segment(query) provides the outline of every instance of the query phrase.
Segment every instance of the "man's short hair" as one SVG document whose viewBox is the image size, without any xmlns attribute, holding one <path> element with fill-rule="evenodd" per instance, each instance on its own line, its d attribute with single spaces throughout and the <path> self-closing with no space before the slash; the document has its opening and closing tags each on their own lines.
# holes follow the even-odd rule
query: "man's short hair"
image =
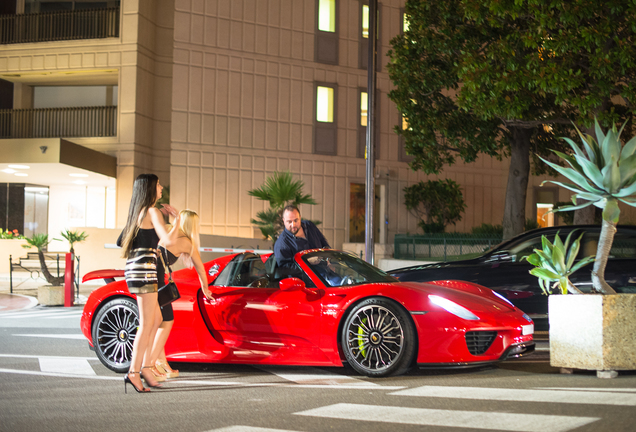
<svg viewBox="0 0 636 432">
<path fill-rule="evenodd" d="M 293 204 L 289 204 L 291 205 L 287 205 L 283 210 L 283 214 L 288 211 L 296 211 L 300 216 L 300 212 L 297 206 Z"/>
</svg>

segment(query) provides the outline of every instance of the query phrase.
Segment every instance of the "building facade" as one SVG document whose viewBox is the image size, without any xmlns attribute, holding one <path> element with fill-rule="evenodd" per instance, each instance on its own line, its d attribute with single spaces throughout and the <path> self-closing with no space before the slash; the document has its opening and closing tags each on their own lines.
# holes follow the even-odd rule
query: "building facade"
<svg viewBox="0 0 636 432">
<path fill-rule="evenodd" d="M 300 208 L 304 217 L 322 221 L 321 228 L 332 246 L 364 241 L 365 154 L 367 82 L 368 4 L 365 0 L 169 0 L 74 1 L 18 0 L 3 7 L 0 53 L 1 107 L 13 119 L 5 126 L 0 145 L 25 148 L 37 154 L 43 138 L 60 138 L 117 160 L 114 174 L 60 161 L 35 168 L 44 176 L 15 178 L 15 172 L 1 173 L 0 183 L 43 186 L 49 190 L 47 231 L 55 234 L 73 220 L 73 226 L 121 227 L 125 222 L 134 177 L 143 172 L 156 172 L 163 184 L 170 186 L 171 203 L 178 208 L 190 208 L 200 213 L 202 234 L 254 238 L 261 236 L 250 221 L 266 204 L 249 196 L 247 191 L 260 186 L 275 171 L 291 171 L 319 204 Z M 396 233 L 418 233 L 417 220 L 405 209 L 402 189 L 421 180 L 439 178 L 412 171 L 394 128 L 403 121 L 387 95 L 392 86 L 385 66 L 391 39 L 402 31 L 404 0 L 385 0 L 379 3 L 375 171 L 376 243 L 391 243 Z M 509 162 L 482 157 L 475 163 L 450 166 L 438 177 L 456 180 L 462 187 L 467 207 L 462 220 L 448 230 L 466 232 L 482 223 L 501 224 Z M 537 190 L 540 179 L 530 178 L 526 217 L 535 218 L 539 207 L 568 199 L 567 192 Z M 44 130 L 47 124 L 74 122 L 100 125 L 97 131 Z M 25 111 L 50 117 L 37 124 L 17 127 L 15 119 Z M 0 156 L 0 171 L 18 163 L 34 162 L 34 155 Z M 68 181 L 72 173 L 89 175 L 80 186 Z M 58 113 L 75 109 L 84 113 L 69 121 Z M 67 21 L 57 18 L 63 8 Z M 52 29 L 42 27 L 47 18 Z M 20 127 L 28 132 L 15 136 Z"/>
</svg>

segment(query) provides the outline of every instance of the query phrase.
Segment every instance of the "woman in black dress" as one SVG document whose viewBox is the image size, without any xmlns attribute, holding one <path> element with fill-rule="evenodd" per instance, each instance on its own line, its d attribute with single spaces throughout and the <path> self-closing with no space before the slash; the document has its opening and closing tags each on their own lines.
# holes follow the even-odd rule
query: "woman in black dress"
<svg viewBox="0 0 636 432">
<path fill-rule="evenodd" d="M 162 239 L 158 247 L 158 253 L 163 255 L 163 262 L 172 265 L 180 258 L 185 266 L 196 270 L 203 293 L 206 298 L 210 299 L 211 295 L 207 283 L 207 276 L 199 252 L 200 241 L 199 228 L 199 217 L 197 213 L 191 210 L 182 210 L 179 214 L 178 229 L 174 229 L 167 238 Z M 165 354 L 164 347 L 174 323 L 173 305 L 169 304 L 161 308 L 163 320 L 155 336 L 152 350 L 151 363 L 155 365 L 159 373 L 163 374 L 168 378 L 178 378 L 178 370 L 173 370 L 168 363 Z M 162 259 L 159 259 L 157 271 L 160 286 L 165 285 Z"/>
<path fill-rule="evenodd" d="M 122 232 L 120 245 L 123 251 L 123 257 L 127 259 L 125 271 L 125 277 L 129 291 L 136 295 L 139 312 L 139 325 L 133 345 L 131 364 L 128 374 L 124 377 L 125 385 L 132 384 L 137 392 L 146 392 L 141 380 L 142 376 L 150 387 L 160 386 L 151 369 L 155 364 L 150 363 L 151 335 L 161 319 L 157 296 L 158 285 L 157 276 L 157 259 L 156 250 L 159 240 L 168 236 L 162 212 L 154 206 L 161 197 L 163 188 L 154 174 L 140 174 L 135 181 L 126 225 Z M 176 217 L 174 209 L 169 206 L 164 207 Z M 174 224 L 178 226 L 178 220 Z"/>
</svg>

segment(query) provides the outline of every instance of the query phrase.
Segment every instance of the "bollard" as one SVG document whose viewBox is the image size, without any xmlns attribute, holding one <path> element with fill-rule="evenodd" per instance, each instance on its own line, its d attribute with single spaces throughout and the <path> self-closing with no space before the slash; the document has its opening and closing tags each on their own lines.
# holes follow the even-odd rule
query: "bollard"
<svg viewBox="0 0 636 432">
<path fill-rule="evenodd" d="M 65 262 L 64 292 L 64 307 L 72 307 L 74 303 L 74 288 L 73 283 L 74 281 L 73 254 L 70 253 L 66 253 Z"/>
</svg>

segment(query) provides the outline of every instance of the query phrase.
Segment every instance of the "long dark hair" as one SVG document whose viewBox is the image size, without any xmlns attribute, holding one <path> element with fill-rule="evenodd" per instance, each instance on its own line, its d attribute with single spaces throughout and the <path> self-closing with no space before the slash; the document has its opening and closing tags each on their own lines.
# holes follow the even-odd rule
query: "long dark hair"
<svg viewBox="0 0 636 432">
<path fill-rule="evenodd" d="M 122 233 L 122 257 L 127 258 L 131 250 L 133 241 L 139 228 L 139 221 L 144 219 L 149 208 L 153 206 L 157 199 L 157 189 L 158 177 L 154 174 L 140 174 L 135 180 L 129 209 L 127 221 Z"/>
</svg>

